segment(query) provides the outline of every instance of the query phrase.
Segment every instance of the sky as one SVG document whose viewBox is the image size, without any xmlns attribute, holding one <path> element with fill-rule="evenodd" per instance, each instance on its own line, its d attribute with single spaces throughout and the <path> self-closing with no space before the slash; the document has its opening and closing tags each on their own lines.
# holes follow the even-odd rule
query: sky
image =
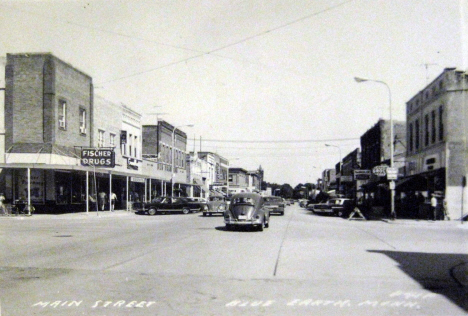
<svg viewBox="0 0 468 316">
<path fill-rule="evenodd" d="M 338 161 L 359 146 L 359 138 L 381 118 L 389 119 L 391 105 L 393 120 L 405 120 L 405 104 L 447 67 L 468 70 L 467 0 L 204 0 L 78 1 L 57 0 L 14 1 L 0 0 L 0 59 L 8 53 L 49 52 L 91 76 L 95 87 L 95 93 L 115 103 L 123 103 L 140 113 L 144 124 L 153 124 L 160 118 L 175 126 L 194 125 L 180 128 L 189 135 L 188 150 L 215 152 L 229 160 L 231 166 L 252 170 L 262 166 L 267 182 L 293 185 L 317 181 L 324 168 L 333 168 Z M 356 83 L 354 76 L 384 81 L 391 88 L 375 82 Z"/>
</svg>

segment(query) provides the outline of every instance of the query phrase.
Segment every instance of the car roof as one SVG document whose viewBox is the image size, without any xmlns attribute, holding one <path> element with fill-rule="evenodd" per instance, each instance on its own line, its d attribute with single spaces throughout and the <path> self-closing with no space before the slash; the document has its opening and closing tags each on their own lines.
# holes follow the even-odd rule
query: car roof
<svg viewBox="0 0 468 316">
<path fill-rule="evenodd" d="M 238 198 L 250 198 L 254 201 L 256 205 L 262 202 L 262 196 L 256 193 L 239 193 L 234 195 L 233 195 L 231 199 L 234 200 Z"/>
</svg>

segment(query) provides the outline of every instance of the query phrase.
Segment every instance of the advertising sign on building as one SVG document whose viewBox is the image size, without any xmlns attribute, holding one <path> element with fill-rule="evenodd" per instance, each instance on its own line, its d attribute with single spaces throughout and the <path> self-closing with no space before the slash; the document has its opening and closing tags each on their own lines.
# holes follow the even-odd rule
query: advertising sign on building
<svg viewBox="0 0 468 316">
<path fill-rule="evenodd" d="M 386 169 L 387 177 L 388 180 L 396 180 L 398 177 L 398 169 L 396 168 L 390 168 L 390 167 Z"/>
<path fill-rule="evenodd" d="M 115 154 L 113 149 L 98 149 L 90 148 L 88 149 L 82 149 L 81 154 L 81 165 L 86 166 L 92 166 L 110 168 L 115 168 Z"/>
<path fill-rule="evenodd" d="M 388 167 L 387 165 L 378 165 L 380 166 L 376 166 L 372 169 L 372 173 L 376 175 L 377 176 L 384 177 L 386 175 L 386 171 Z"/>
<path fill-rule="evenodd" d="M 369 180 L 371 175 L 371 171 L 369 170 L 354 170 L 354 179 L 357 180 Z"/>
</svg>

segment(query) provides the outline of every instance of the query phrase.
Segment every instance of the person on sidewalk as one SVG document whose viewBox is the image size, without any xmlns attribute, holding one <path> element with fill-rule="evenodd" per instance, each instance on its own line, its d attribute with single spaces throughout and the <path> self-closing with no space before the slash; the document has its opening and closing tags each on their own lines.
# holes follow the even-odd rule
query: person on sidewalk
<svg viewBox="0 0 468 316">
<path fill-rule="evenodd" d="M 3 214 L 7 214 L 7 210 L 5 204 L 4 205 L 5 197 L 3 193 L 0 193 L 0 208 Z"/>
<path fill-rule="evenodd" d="M 107 194 L 105 192 L 101 191 L 98 195 L 99 201 L 99 205 L 102 211 L 104 211 L 105 206 L 106 202 Z"/>
<path fill-rule="evenodd" d="M 112 213 L 115 209 L 115 204 L 117 200 L 117 196 L 113 191 L 111 194 L 111 208 L 110 206 Z"/>
<path fill-rule="evenodd" d="M 430 201 L 431 209 L 431 213 L 432 219 L 433 221 L 437 220 L 437 198 L 435 194 L 433 193 Z"/>
</svg>

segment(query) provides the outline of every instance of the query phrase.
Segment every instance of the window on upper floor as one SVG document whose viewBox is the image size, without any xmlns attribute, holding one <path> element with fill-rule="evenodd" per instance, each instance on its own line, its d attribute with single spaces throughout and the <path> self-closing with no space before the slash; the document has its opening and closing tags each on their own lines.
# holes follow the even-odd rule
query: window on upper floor
<svg viewBox="0 0 468 316">
<path fill-rule="evenodd" d="M 429 116 L 427 113 L 424 117 L 424 146 L 428 146 L 429 144 Z"/>
<path fill-rule="evenodd" d="M 129 156 L 133 155 L 132 154 L 132 151 L 133 135 L 131 134 L 128 135 L 128 140 Z"/>
<path fill-rule="evenodd" d="M 112 133 L 110 133 L 109 136 L 110 136 L 109 141 L 109 146 L 111 147 L 115 147 L 116 145 L 116 134 Z"/>
<path fill-rule="evenodd" d="M 415 122 L 415 150 L 419 150 L 420 146 L 420 122 L 418 118 Z"/>
<path fill-rule="evenodd" d="M 59 129 L 66 130 L 67 122 L 67 105 L 66 101 L 60 100 L 58 106 L 58 123 Z"/>
<path fill-rule="evenodd" d="M 444 139 L 444 126 L 443 115 L 444 109 L 443 105 L 440 105 L 438 110 L 439 112 L 439 141 L 443 141 Z"/>
<path fill-rule="evenodd" d="M 435 143 L 436 141 L 436 112 L 434 109 L 431 113 L 431 143 Z"/>
<path fill-rule="evenodd" d="M 409 126 L 409 141 L 408 139 L 409 147 L 409 151 L 410 153 L 413 152 L 413 147 L 414 149 L 413 143 L 414 139 L 413 128 L 413 123 L 410 123 Z"/>
<path fill-rule="evenodd" d="M 80 108 L 79 111 L 79 115 L 80 125 L 79 130 L 80 134 L 85 134 L 87 133 L 86 118 L 86 111 L 84 108 Z"/>
<path fill-rule="evenodd" d="M 105 131 L 103 130 L 98 130 L 98 147 L 103 147 L 105 146 L 104 139 L 105 135 Z"/>
<path fill-rule="evenodd" d="M 135 135 L 134 138 L 134 157 L 137 158 L 138 156 L 138 148 L 137 150 L 138 145 L 137 147 L 138 141 L 138 136 Z"/>
</svg>

